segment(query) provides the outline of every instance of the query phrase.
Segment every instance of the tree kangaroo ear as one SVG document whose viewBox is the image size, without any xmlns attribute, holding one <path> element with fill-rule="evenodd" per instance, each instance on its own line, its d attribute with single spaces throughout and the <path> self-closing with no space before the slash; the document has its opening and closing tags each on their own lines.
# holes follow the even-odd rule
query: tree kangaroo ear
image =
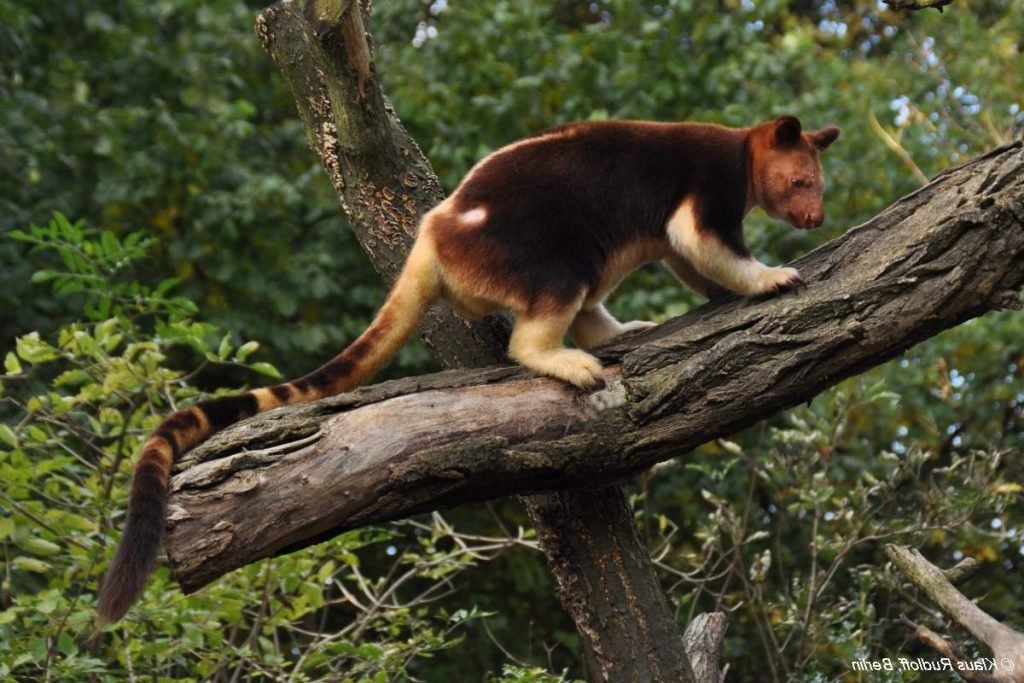
<svg viewBox="0 0 1024 683">
<path fill-rule="evenodd" d="M 810 140 L 818 150 L 823 150 L 830 146 L 839 136 L 841 131 L 837 126 L 829 126 L 809 134 Z"/>
<path fill-rule="evenodd" d="M 782 147 L 794 145 L 799 141 L 802 128 L 800 121 L 797 117 L 790 115 L 785 115 L 776 119 L 774 123 L 773 138 L 775 145 Z"/>
</svg>

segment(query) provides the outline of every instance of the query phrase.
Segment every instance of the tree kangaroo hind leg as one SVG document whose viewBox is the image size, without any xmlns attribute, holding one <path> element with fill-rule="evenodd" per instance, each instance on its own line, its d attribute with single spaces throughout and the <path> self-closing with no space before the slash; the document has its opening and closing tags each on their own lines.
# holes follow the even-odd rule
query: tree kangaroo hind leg
<svg viewBox="0 0 1024 683">
<path fill-rule="evenodd" d="M 580 309 L 582 297 L 563 308 L 553 310 L 549 309 L 517 313 L 509 345 L 509 356 L 525 367 L 537 373 L 559 379 L 586 390 L 603 387 L 602 366 L 595 357 L 579 349 L 564 348 L 564 337 Z"/>
<path fill-rule="evenodd" d="M 602 303 L 588 308 L 583 308 L 576 316 L 569 329 L 570 336 L 575 344 L 582 349 L 592 349 L 630 331 L 647 329 L 657 324 L 653 322 L 638 320 L 626 323 L 622 323 L 610 314 Z"/>
</svg>

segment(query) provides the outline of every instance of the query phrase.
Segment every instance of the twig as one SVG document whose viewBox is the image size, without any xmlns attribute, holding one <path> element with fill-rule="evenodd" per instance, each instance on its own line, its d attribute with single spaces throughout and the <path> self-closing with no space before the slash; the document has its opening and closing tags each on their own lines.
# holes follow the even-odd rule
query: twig
<svg viewBox="0 0 1024 683">
<path fill-rule="evenodd" d="M 927 184 L 929 180 L 904 147 L 883 127 L 875 116 L 873 112 L 869 112 L 868 122 L 871 128 L 887 147 L 897 155 L 910 170 L 917 180 L 923 185 Z"/>
<path fill-rule="evenodd" d="M 944 7 L 952 3 L 954 0 L 883 0 L 892 10 L 904 10 L 915 11 L 932 8 L 936 9 L 941 13 Z"/>
</svg>

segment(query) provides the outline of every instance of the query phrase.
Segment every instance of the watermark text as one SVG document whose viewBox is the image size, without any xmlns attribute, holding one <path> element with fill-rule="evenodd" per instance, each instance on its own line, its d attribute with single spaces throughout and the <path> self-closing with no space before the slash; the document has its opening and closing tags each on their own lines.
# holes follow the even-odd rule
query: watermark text
<svg viewBox="0 0 1024 683">
<path fill-rule="evenodd" d="M 981 658 L 969 660 L 957 660 L 946 658 L 931 659 L 920 657 L 884 657 L 879 659 L 870 659 L 862 658 L 851 661 L 851 670 L 855 672 L 882 671 L 951 672 L 986 672 L 1009 671 L 1015 669 L 1015 662 L 1010 658 Z"/>
</svg>

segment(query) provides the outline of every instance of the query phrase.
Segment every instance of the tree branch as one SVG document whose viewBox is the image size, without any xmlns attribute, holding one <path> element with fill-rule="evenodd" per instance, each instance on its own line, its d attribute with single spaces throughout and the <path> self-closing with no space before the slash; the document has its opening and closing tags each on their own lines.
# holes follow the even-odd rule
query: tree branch
<svg viewBox="0 0 1024 683">
<path fill-rule="evenodd" d="M 1008 627 L 987 614 L 954 587 L 945 573 L 927 560 L 915 549 L 889 544 L 885 549 L 888 557 L 905 577 L 928 596 L 944 614 L 963 628 L 992 652 L 995 664 L 991 671 L 977 672 L 959 665 L 961 678 L 968 681 L 993 681 L 997 683 L 1024 683 L 1024 635 Z M 970 663 L 957 646 L 924 626 L 914 625 L 918 639 L 955 663 Z"/>
<path fill-rule="evenodd" d="M 891 9 L 896 10 L 904 9 L 905 10 L 915 11 L 934 8 L 942 13 L 944 7 L 952 3 L 954 0 L 883 0 Z"/>
<path fill-rule="evenodd" d="M 698 614 L 686 628 L 683 636 L 684 648 L 693 670 L 694 680 L 703 683 L 720 683 L 725 680 L 724 672 L 719 670 L 718 662 L 723 641 L 728 624 L 725 613 L 720 612 Z"/>
<path fill-rule="evenodd" d="M 606 389 L 584 396 L 558 381 L 533 377 L 514 367 L 452 372 L 385 383 L 310 405 L 272 411 L 226 430 L 187 455 L 173 480 L 167 547 L 174 573 L 185 590 L 192 591 L 228 571 L 264 557 L 302 547 L 347 529 L 461 503 L 542 490 L 603 485 L 747 426 L 786 407 L 802 403 L 841 380 L 897 356 L 913 344 L 991 309 L 1020 306 L 1018 291 L 1024 283 L 1024 148 L 1017 142 L 948 172 L 867 222 L 796 262 L 810 286 L 799 294 L 752 302 L 735 297 L 714 302 L 654 329 L 602 349 L 603 358 L 613 364 Z"/>
</svg>

